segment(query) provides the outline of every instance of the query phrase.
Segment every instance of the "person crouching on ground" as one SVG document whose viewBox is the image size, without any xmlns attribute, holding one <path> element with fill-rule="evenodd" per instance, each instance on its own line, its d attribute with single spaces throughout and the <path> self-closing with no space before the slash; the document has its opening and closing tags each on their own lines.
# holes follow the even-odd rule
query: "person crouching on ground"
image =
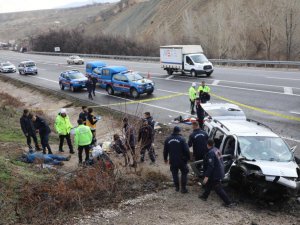
<svg viewBox="0 0 300 225">
<path fill-rule="evenodd" d="M 75 142 L 75 145 L 78 149 L 79 164 L 82 164 L 82 155 L 84 149 L 85 151 L 85 161 L 87 162 L 89 159 L 89 155 L 90 147 L 93 137 L 91 130 L 89 127 L 84 125 L 82 120 L 80 119 L 76 122 L 78 122 L 78 126 L 75 130 L 75 134 L 74 138 Z"/>
</svg>

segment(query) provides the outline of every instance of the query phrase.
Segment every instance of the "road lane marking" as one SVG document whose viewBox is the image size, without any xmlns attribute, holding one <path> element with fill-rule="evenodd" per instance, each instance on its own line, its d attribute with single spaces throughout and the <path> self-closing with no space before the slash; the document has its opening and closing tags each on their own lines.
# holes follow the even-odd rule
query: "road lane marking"
<svg viewBox="0 0 300 225">
<path fill-rule="evenodd" d="M 284 87 L 284 94 L 291 95 L 293 95 L 293 89 L 290 87 Z"/>
<path fill-rule="evenodd" d="M 282 138 L 288 140 L 300 143 L 300 140 L 295 139 L 282 136 L 281 135 Z"/>
<path fill-rule="evenodd" d="M 273 116 L 282 118 L 294 121 L 296 121 L 300 122 L 300 117 L 292 116 L 275 112 L 273 111 L 266 110 L 261 108 L 248 105 L 232 100 L 215 94 L 210 94 L 213 96 L 217 98 L 231 103 L 242 107 L 246 108 L 263 113 L 268 115 L 272 115 Z"/>
<path fill-rule="evenodd" d="M 166 80 L 170 80 L 170 79 L 174 78 L 174 75 L 171 75 L 167 77 Z"/>
<path fill-rule="evenodd" d="M 214 80 L 212 84 L 211 85 L 217 86 L 219 84 L 220 80 Z"/>
<path fill-rule="evenodd" d="M 272 77 L 266 77 L 270 79 L 275 79 L 288 80 L 295 80 L 293 81 L 297 80 L 295 81 L 300 81 L 300 79 L 294 78 L 286 78 Z"/>
</svg>

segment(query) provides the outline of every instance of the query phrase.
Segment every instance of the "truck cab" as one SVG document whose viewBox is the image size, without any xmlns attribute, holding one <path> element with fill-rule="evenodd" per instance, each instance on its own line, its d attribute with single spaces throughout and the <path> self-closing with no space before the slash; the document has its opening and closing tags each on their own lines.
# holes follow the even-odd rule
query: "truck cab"
<svg viewBox="0 0 300 225">
<path fill-rule="evenodd" d="M 161 64 L 163 69 L 167 71 L 168 75 L 171 75 L 176 72 L 180 72 L 185 75 L 190 75 L 194 77 L 201 74 L 206 74 L 206 76 L 210 76 L 213 72 L 214 69 L 212 64 L 203 53 L 203 48 L 199 45 L 173 45 L 169 46 L 160 46 L 160 58 Z"/>
</svg>

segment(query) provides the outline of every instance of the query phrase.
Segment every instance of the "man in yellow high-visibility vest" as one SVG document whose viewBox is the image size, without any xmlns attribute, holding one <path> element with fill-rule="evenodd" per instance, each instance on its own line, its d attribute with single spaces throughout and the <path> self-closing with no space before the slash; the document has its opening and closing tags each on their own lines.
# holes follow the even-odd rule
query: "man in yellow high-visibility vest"
<svg viewBox="0 0 300 225">
<path fill-rule="evenodd" d="M 189 89 L 189 94 L 190 104 L 190 108 L 192 116 L 194 113 L 195 115 L 194 105 L 195 107 L 195 101 L 197 97 L 196 85 L 195 81 L 193 84 L 192 82 L 192 86 Z"/>
<path fill-rule="evenodd" d="M 200 85 L 198 89 L 199 95 L 199 96 L 201 103 L 205 103 L 210 100 L 210 87 L 208 87 L 205 83 L 205 81 L 202 81 L 201 87 Z"/>
</svg>

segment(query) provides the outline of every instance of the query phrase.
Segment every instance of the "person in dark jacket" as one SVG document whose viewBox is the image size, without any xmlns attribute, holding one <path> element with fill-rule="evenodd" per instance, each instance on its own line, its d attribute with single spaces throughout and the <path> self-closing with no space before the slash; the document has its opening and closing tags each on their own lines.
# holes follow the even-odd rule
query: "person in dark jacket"
<svg viewBox="0 0 300 225">
<path fill-rule="evenodd" d="M 114 142 L 112 144 L 111 148 L 118 154 L 122 154 L 124 157 L 125 162 L 125 166 L 127 166 L 130 162 L 130 157 L 128 156 L 126 147 L 118 134 L 114 134 L 113 138 Z"/>
<path fill-rule="evenodd" d="M 51 148 L 49 144 L 49 135 L 51 132 L 51 130 L 49 126 L 46 121 L 42 118 L 36 115 L 30 115 L 29 117 L 32 121 L 36 130 L 38 130 L 40 136 L 42 148 L 43 150 L 43 154 L 46 154 L 46 149 L 48 149 L 48 154 L 53 154 L 51 150 Z"/>
<path fill-rule="evenodd" d="M 96 118 L 93 112 L 93 108 L 88 108 L 88 112 L 86 122 L 86 126 L 90 127 L 91 130 L 93 135 L 93 139 L 91 144 L 94 145 L 97 143 L 96 134 L 96 124 L 98 121 L 97 116 Z"/>
<path fill-rule="evenodd" d="M 193 153 L 194 159 L 195 161 L 202 160 L 207 152 L 207 144 L 208 136 L 206 132 L 200 129 L 199 124 L 196 122 L 192 122 L 193 132 L 189 137 L 188 143 L 189 147 L 193 147 Z"/>
<path fill-rule="evenodd" d="M 228 207 L 234 206 L 226 193 L 223 188 L 221 182 L 224 177 L 224 168 L 223 163 L 221 159 L 220 151 L 216 148 L 214 146 L 214 140 L 210 139 L 209 139 L 207 143 L 207 146 L 208 150 L 206 156 L 205 154 L 204 162 L 203 167 L 204 165 L 204 178 L 203 182 L 204 188 L 204 193 L 198 196 L 203 200 L 206 201 L 212 189 L 214 189 L 217 194 L 223 201 L 225 206 Z"/>
<path fill-rule="evenodd" d="M 154 135 L 153 134 L 154 130 L 153 129 L 148 123 L 147 119 L 143 119 L 143 124 L 139 131 L 138 138 L 138 142 L 142 141 L 141 142 L 141 149 L 140 153 L 141 157 L 140 161 L 143 162 L 144 162 L 145 154 L 147 150 L 152 163 L 155 163 L 155 155 L 152 148 L 153 140 Z"/>
<path fill-rule="evenodd" d="M 155 123 L 155 122 L 153 118 L 150 113 L 151 112 L 146 112 L 144 113 L 144 117 L 147 121 L 149 126 L 150 125 L 151 126 L 154 131 Z"/>
<path fill-rule="evenodd" d="M 92 87 L 92 92 L 94 97 L 95 97 L 95 93 L 96 87 L 98 80 L 96 77 L 93 77 L 91 78 L 93 86 Z"/>
<path fill-rule="evenodd" d="M 176 126 L 177 127 L 174 127 L 173 133 L 165 140 L 164 145 L 164 150 L 163 154 L 165 163 L 168 163 L 168 157 L 169 155 L 169 159 L 170 169 L 172 173 L 175 189 L 178 193 L 179 189 L 179 179 L 178 175 L 179 169 L 181 172 L 181 192 L 183 193 L 187 193 L 188 191 L 186 187 L 187 183 L 187 177 L 189 170 L 187 164 L 187 163 L 190 159 L 190 155 L 189 148 L 184 137 L 182 137 L 180 133 L 181 131 L 180 127 Z"/>
<path fill-rule="evenodd" d="M 196 101 L 196 108 L 197 118 L 200 128 L 203 129 L 204 125 L 205 112 L 201 104 L 201 102 L 199 98 L 197 98 Z"/>
<path fill-rule="evenodd" d="M 40 149 L 37 138 L 34 126 L 30 118 L 29 117 L 29 111 L 28 109 L 24 109 L 22 117 L 20 118 L 20 122 L 21 128 L 26 138 L 29 149 L 32 149 L 31 142 L 31 138 L 32 138 L 35 144 L 35 147 L 38 152 Z"/>
<path fill-rule="evenodd" d="M 131 124 L 130 126 L 128 118 L 124 118 L 123 121 L 123 129 L 125 137 L 125 145 L 127 149 L 127 151 L 130 151 L 132 156 L 133 162 L 133 163 L 131 166 L 135 167 L 136 165 L 136 155 L 135 151 L 136 143 L 136 139 L 135 135 L 136 133 L 135 129 Z"/>
<path fill-rule="evenodd" d="M 93 100 L 92 94 L 93 90 L 93 84 L 92 79 L 89 75 L 87 82 L 86 81 L 86 86 L 88 93 L 88 98 L 91 100 Z"/>
<path fill-rule="evenodd" d="M 87 106 L 82 106 L 82 111 L 79 115 L 79 120 L 80 118 L 83 122 L 85 126 L 86 124 L 86 123 L 88 115 L 88 111 Z"/>
</svg>

